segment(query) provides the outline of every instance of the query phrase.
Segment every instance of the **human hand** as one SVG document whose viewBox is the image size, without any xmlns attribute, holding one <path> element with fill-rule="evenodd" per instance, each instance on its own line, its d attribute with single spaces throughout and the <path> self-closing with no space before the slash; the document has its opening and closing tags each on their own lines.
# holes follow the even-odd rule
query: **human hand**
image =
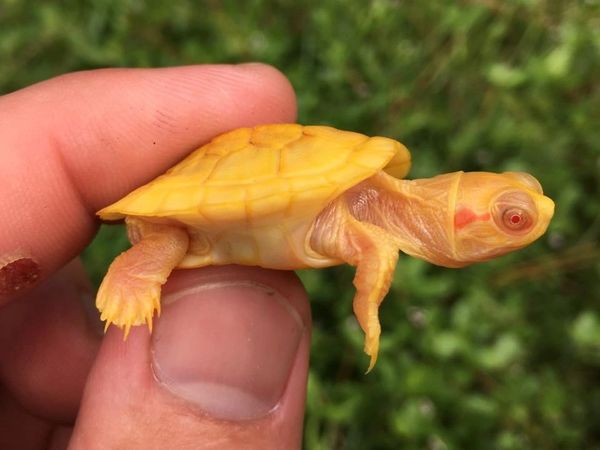
<svg viewBox="0 0 600 450">
<path fill-rule="evenodd" d="M 102 341 L 97 312 L 92 307 L 94 295 L 77 256 L 98 230 L 94 212 L 154 177 L 213 136 L 232 128 L 261 123 L 295 121 L 295 100 L 291 86 L 280 73 L 264 65 L 196 66 L 163 69 L 103 70 L 70 74 L 0 97 L 0 190 L 2 194 L 0 227 L 0 449 L 74 448 L 93 449 L 300 448 L 309 349 L 310 315 L 306 294 L 292 273 L 234 266 L 177 271 L 163 289 L 163 312 L 151 336 L 145 327 L 135 327 L 124 343 L 122 331 L 112 326 Z"/>
</svg>

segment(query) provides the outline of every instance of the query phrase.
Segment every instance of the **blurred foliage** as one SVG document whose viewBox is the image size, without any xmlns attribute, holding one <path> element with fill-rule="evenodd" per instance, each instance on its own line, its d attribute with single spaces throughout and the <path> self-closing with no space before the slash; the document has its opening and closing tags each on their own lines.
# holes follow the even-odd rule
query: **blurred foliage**
<svg viewBox="0 0 600 450">
<path fill-rule="evenodd" d="M 600 449 L 600 193 L 600 4 L 598 0 L 465 0 L 454 2 L 442 0 L 403 1 L 283 0 L 145 2 L 141 0 L 34 1 L 0 0 L 0 92 L 6 92 L 67 71 L 108 66 L 159 66 L 211 62 L 265 61 L 278 67 L 292 80 L 299 98 L 299 121 L 395 137 L 413 149 L 415 177 L 456 170 L 526 170 L 537 176 L 557 205 L 556 216 L 546 236 L 527 249 L 492 262 L 457 271 L 437 268 L 407 257 L 401 258 L 394 284 L 381 312 L 383 328 L 382 350 L 378 365 L 367 377 L 363 375 L 368 360 L 362 353 L 362 336 L 351 314 L 352 271 L 345 267 L 300 273 L 313 301 L 314 329 L 304 447 L 308 449 Z M 105 228 L 84 256 L 96 281 L 125 242 L 121 229 Z"/>
</svg>

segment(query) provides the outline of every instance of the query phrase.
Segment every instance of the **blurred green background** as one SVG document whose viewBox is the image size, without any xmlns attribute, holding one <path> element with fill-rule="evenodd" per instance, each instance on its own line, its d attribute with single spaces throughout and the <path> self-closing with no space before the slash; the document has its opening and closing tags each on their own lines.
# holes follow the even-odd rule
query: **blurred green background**
<svg viewBox="0 0 600 450">
<path fill-rule="evenodd" d="M 440 269 L 408 257 L 401 257 L 392 289 L 381 309 L 383 331 L 381 356 L 375 370 L 365 377 L 367 359 L 362 352 L 362 336 L 351 314 L 352 270 L 346 267 L 300 273 L 312 298 L 314 328 L 304 442 L 305 449 L 600 449 L 600 192 L 600 1 L 523 0 L 403 1 L 282 0 L 145 2 L 141 0 L 35 1 L 0 0 L 0 94 L 67 71 L 110 66 L 161 66 L 209 62 L 267 61 L 290 77 L 299 99 L 299 121 L 394 137 L 406 143 L 414 154 L 413 178 L 457 170 L 525 170 L 535 175 L 558 206 L 548 233 L 531 247 L 493 262 L 460 270 Z M 91 275 L 99 281 L 111 258 L 127 244 L 120 227 L 105 227 L 84 255 Z"/>
</svg>

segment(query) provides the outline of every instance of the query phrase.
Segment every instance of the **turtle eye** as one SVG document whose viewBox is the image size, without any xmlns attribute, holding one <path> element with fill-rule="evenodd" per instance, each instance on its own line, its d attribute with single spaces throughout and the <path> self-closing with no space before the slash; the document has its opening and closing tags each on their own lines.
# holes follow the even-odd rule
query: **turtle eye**
<svg viewBox="0 0 600 450">
<path fill-rule="evenodd" d="M 529 195 L 521 191 L 511 191 L 500 195 L 495 202 L 494 213 L 494 219 L 498 227 L 506 232 L 520 234 L 528 231 L 534 226 L 537 216 L 535 205 Z"/>
<path fill-rule="evenodd" d="M 520 208 L 510 208 L 505 210 L 502 216 L 502 220 L 505 227 L 513 231 L 521 231 L 529 228 L 530 224 L 530 219 L 528 213 L 524 210 Z"/>
</svg>

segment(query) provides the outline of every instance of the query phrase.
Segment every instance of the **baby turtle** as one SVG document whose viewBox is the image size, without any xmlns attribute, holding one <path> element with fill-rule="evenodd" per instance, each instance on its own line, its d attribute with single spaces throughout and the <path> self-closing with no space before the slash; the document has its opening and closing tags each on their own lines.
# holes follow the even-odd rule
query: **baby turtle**
<svg viewBox="0 0 600 450">
<path fill-rule="evenodd" d="M 96 304 L 107 327 L 112 323 L 125 329 L 125 337 L 132 325 L 146 324 L 151 328 L 154 311 L 160 312 L 160 290 L 172 270 L 233 263 L 279 269 L 318 268 L 346 263 L 356 266 L 354 312 L 365 335 L 365 351 L 370 357 L 370 371 L 378 355 L 380 328 L 377 309 L 389 289 L 399 251 L 445 267 L 459 267 L 493 258 L 528 245 L 544 233 L 553 215 L 554 205 L 533 176 L 523 173 L 454 172 L 425 179 L 403 180 L 410 167 L 410 153 L 401 143 L 384 137 L 372 137 L 323 126 L 304 126 L 296 124 L 276 124 L 239 129 L 223 134 L 195 151 L 166 173 L 98 212 L 101 219 L 110 221 L 124 219 L 132 246 L 114 260 L 99 289 Z"/>
</svg>

